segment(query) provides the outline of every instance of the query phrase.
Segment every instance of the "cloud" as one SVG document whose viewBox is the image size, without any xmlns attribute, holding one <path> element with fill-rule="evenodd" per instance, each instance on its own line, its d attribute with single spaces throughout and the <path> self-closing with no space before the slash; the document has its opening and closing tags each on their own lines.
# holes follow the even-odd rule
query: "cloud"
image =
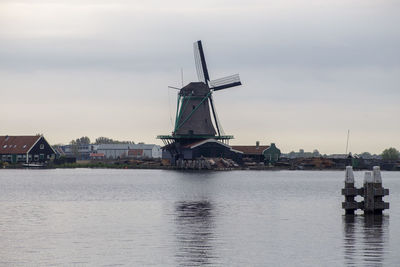
<svg viewBox="0 0 400 267">
<path fill-rule="evenodd" d="M 397 142 L 391 133 L 400 130 L 393 122 L 398 111 L 400 62 L 399 5 L 396 1 L 220 1 L 97 1 L 91 0 L 77 1 L 0 1 L 0 78 L 2 82 L 0 111 L 5 114 L 17 109 L 20 114 L 12 119 L 0 119 L 6 132 L 36 133 L 38 127 L 56 142 L 66 142 L 81 135 L 110 135 L 127 139 L 154 142 L 154 136 L 171 131 L 167 85 L 180 85 L 180 69 L 183 68 L 185 82 L 196 80 L 191 44 L 202 38 L 211 76 L 215 78 L 239 72 L 244 83 L 242 87 L 219 92 L 215 96 L 222 123 L 226 131 L 238 137 L 234 142 L 251 143 L 262 137 L 273 140 L 286 150 L 301 148 L 322 148 L 328 152 L 336 149 L 343 133 L 349 128 L 359 131 L 362 141 L 355 147 L 361 151 L 377 152 L 390 142 Z M 33 110 L 46 115 L 27 120 L 24 116 Z M 380 137 L 371 143 L 370 136 Z M 380 127 L 371 126 L 378 120 Z M 17 91 L 19 96 L 17 103 L 14 98 Z M 319 140 L 315 147 L 313 140 Z"/>
</svg>

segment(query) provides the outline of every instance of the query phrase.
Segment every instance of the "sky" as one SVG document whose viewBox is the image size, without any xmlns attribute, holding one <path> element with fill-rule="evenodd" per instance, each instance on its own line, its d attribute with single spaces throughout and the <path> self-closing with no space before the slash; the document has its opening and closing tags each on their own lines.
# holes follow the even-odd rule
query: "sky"
<svg viewBox="0 0 400 267">
<path fill-rule="evenodd" d="M 181 86 L 181 68 L 184 84 L 197 80 L 193 55 L 193 41 L 202 40 L 210 76 L 214 79 L 236 73 L 240 74 L 243 85 L 215 92 L 214 98 L 218 115 L 226 134 L 235 135 L 230 144 L 269 144 L 273 142 L 284 152 L 318 149 L 322 153 L 345 153 L 347 133 L 350 129 L 349 151 L 379 153 L 390 146 L 400 149 L 400 104 L 400 1 L 380 0 L 283 0 L 277 1 L 261 0 L 235 1 L 220 0 L 186 1 L 82 0 L 0 0 L 0 135 L 26 135 L 42 133 L 51 144 L 65 143 L 82 136 L 88 136 L 93 140 L 101 135 L 120 140 L 161 144 L 156 135 L 172 133 L 176 104 L 176 91 L 166 86 Z"/>
</svg>

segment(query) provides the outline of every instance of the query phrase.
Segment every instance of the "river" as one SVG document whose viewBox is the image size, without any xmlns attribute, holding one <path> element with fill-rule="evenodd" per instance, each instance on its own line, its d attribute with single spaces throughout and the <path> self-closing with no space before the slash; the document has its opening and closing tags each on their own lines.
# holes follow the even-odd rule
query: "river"
<svg viewBox="0 0 400 267">
<path fill-rule="evenodd" d="M 166 170 L 57 169 L 51 170 L 0 170 L 0 266 L 202 266 L 206 265 L 215 266 L 400 266 L 400 172 L 383 172 L 383 186 L 390 189 L 390 195 L 384 199 L 390 202 L 390 209 L 385 211 L 383 216 L 367 217 L 360 215 L 346 218 L 340 204 L 344 199 L 339 192 L 343 186 L 344 172 L 338 171 L 240 171 L 218 172 L 182 172 Z M 357 186 L 361 186 L 363 173 L 355 172 Z"/>
</svg>

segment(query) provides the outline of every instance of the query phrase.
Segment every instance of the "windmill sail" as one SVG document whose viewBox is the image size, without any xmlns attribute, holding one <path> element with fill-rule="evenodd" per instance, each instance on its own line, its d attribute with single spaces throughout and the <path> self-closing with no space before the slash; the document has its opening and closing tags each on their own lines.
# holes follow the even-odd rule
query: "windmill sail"
<svg viewBox="0 0 400 267">
<path fill-rule="evenodd" d="M 215 91 L 224 89 L 241 85 L 239 74 L 234 74 L 236 75 L 233 75 L 225 77 L 210 81 L 210 87 Z"/>
<path fill-rule="evenodd" d="M 214 119 L 214 122 L 216 126 L 218 135 L 220 136 L 225 134 L 223 130 L 222 126 L 219 120 L 216 109 L 214 105 L 214 101 L 212 95 L 210 95 L 209 101 L 210 99 L 210 104 L 211 106 Z"/>
<path fill-rule="evenodd" d="M 208 81 L 210 80 L 206 63 L 203 49 L 201 41 L 200 40 L 194 43 L 194 55 L 197 73 L 197 74 L 199 81 L 204 83 L 208 85 Z"/>
</svg>

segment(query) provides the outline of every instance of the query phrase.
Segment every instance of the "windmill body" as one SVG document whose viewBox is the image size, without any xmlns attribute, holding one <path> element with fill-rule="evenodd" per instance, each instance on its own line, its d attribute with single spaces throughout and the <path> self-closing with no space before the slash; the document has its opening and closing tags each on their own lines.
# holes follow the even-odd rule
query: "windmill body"
<svg viewBox="0 0 400 267">
<path fill-rule="evenodd" d="M 240 79 L 238 74 L 214 80 L 210 80 L 201 41 L 194 42 L 194 54 L 197 73 L 199 81 L 190 83 L 179 90 L 177 105 L 177 110 L 174 129 L 171 135 L 158 136 L 165 144 L 164 150 L 168 155 L 175 160 L 185 157 L 185 153 L 188 155 L 184 150 L 196 144 L 203 143 L 207 140 L 209 140 L 218 146 L 227 146 L 224 148 L 230 148 L 227 144 L 229 140 L 233 138 L 233 136 L 223 134 L 216 112 L 212 96 L 214 92 L 220 90 L 241 85 Z M 222 147 L 216 148 L 212 152 L 213 145 L 207 144 L 207 151 L 203 148 L 200 156 L 213 155 L 215 151 L 220 151 Z M 232 152 L 227 153 L 222 153 L 227 155 Z"/>
<path fill-rule="evenodd" d="M 209 96 L 211 92 L 207 85 L 201 82 L 192 82 L 181 89 L 179 93 L 180 102 L 180 106 L 175 125 L 174 134 L 179 136 L 188 135 L 193 137 L 196 136 L 204 136 L 211 137 L 217 135 L 211 119 L 210 110 Z"/>
</svg>

